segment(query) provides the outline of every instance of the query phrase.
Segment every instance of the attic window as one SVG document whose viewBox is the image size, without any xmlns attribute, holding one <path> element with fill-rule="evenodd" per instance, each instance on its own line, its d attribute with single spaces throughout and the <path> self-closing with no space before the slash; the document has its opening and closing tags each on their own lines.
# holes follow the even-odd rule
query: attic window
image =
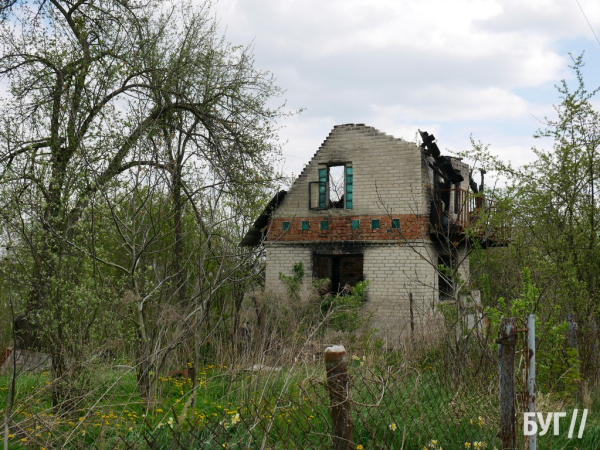
<svg viewBox="0 0 600 450">
<path fill-rule="evenodd" d="M 333 208 L 343 208 L 343 199 L 345 191 L 345 166 L 340 165 L 338 166 L 332 166 L 328 167 L 328 178 L 327 182 L 330 207 Z"/>
<path fill-rule="evenodd" d="M 310 209 L 353 209 L 353 169 L 350 163 L 344 164 L 331 164 L 327 166 L 319 168 L 319 182 L 309 182 Z"/>
</svg>

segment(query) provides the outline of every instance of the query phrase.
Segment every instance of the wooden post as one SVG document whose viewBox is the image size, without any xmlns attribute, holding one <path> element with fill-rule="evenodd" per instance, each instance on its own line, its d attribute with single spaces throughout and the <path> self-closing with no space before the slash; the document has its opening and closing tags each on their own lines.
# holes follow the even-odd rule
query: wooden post
<svg viewBox="0 0 600 450">
<path fill-rule="evenodd" d="M 503 450 L 512 450 L 516 449 L 516 442 L 515 405 L 514 401 L 515 397 L 514 368 L 515 348 L 517 337 L 517 323 L 515 318 L 504 318 L 502 322 L 497 342 L 499 345 L 498 349 L 499 355 L 499 386 L 500 408 L 500 437 Z"/>
<path fill-rule="evenodd" d="M 351 421 L 351 403 L 349 399 L 349 378 L 345 359 L 346 353 L 345 348 L 341 345 L 328 347 L 325 351 L 324 356 L 327 374 L 327 386 L 329 393 L 333 435 L 333 446 L 334 450 L 349 450 L 353 449 L 353 429 Z"/>
</svg>

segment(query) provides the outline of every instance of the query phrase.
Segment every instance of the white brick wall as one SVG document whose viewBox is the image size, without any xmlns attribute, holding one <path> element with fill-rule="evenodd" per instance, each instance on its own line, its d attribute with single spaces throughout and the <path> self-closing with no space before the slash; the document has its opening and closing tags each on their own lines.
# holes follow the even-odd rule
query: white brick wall
<svg viewBox="0 0 600 450">
<path fill-rule="evenodd" d="M 282 287 L 279 277 L 279 272 L 289 276 L 293 275 L 293 266 L 295 263 L 302 262 L 304 267 L 305 281 L 312 281 L 312 250 L 306 247 L 289 245 L 274 244 L 268 246 L 266 252 L 266 269 L 265 284 L 268 289 L 277 291 L 281 291 Z"/>
<path fill-rule="evenodd" d="M 432 264 L 433 258 L 437 258 L 429 245 L 421 243 L 372 247 L 365 249 L 364 274 L 370 283 L 366 308 L 368 313 L 372 315 L 371 326 L 379 330 L 379 335 L 394 343 L 402 335 L 406 336 L 410 329 L 410 307 L 409 294 L 413 293 L 413 311 L 415 326 L 417 332 L 428 323 L 433 313 L 433 307 L 437 299 L 436 285 L 437 281 L 437 272 Z"/>
<path fill-rule="evenodd" d="M 275 217 L 303 216 L 366 215 L 397 214 L 428 214 L 428 208 L 423 203 L 423 190 L 421 176 L 421 151 L 416 144 L 392 137 L 371 127 L 343 125 L 335 127 L 318 151 L 302 172 L 275 213 Z M 333 161 L 341 163 L 352 163 L 354 180 L 353 210 L 337 209 L 309 212 L 308 183 L 318 181 L 318 168 Z"/>
<path fill-rule="evenodd" d="M 338 126 L 333 130 L 291 188 L 274 215 L 276 217 L 313 217 L 400 214 L 418 214 L 429 215 L 430 189 L 433 185 L 431 171 L 421 156 L 421 151 L 416 144 L 393 138 L 371 127 L 359 126 Z M 411 243 L 398 242 L 361 244 L 364 257 L 364 276 L 370 283 L 364 317 L 371 316 L 370 326 L 379 330 L 379 335 L 393 345 L 401 335 L 407 336 L 410 330 L 409 293 L 413 294 L 413 310 L 416 333 L 423 333 L 431 323 L 438 297 L 437 253 L 427 235 L 423 240 Z M 308 182 L 318 181 L 318 169 L 331 162 L 352 163 L 354 180 L 353 210 L 333 209 L 321 211 L 309 211 Z M 266 285 L 268 289 L 280 290 L 279 272 L 291 276 L 294 263 L 303 262 L 306 282 L 312 281 L 312 255 L 318 244 L 311 248 L 309 241 L 302 245 L 271 242 L 267 250 Z M 465 179 L 460 188 L 468 190 L 468 165 L 457 161 L 453 162 Z M 464 247 L 459 249 L 463 262 L 460 268 L 461 276 L 466 280 L 470 271 Z"/>
</svg>

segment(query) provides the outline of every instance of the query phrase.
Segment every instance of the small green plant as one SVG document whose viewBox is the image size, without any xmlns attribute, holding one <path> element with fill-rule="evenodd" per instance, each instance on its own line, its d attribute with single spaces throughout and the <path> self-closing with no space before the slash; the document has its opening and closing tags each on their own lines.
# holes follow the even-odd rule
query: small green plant
<svg viewBox="0 0 600 450">
<path fill-rule="evenodd" d="M 298 262 L 293 265 L 292 272 L 291 276 L 286 275 L 279 271 L 279 278 L 286 286 L 290 299 L 299 300 L 300 296 L 300 289 L 304 275 L 304 270 L 302 262 Z"/>
<path fill-rule="evenodd" d="M 538 385 L 548 391 L 552 390 L 566 396 L 571 396 L 577 391 L 577 387 L 581 380 L 579 355 L 576 349 L 566 347 L 565 337 L 568 330 L 568 325 L 565 320 L 560 320 L 561 307 L 557 305 L 551 310 L 546 312 L 542 321 L 540 317 L 540 313 L 536 306 L 540 293 L 538 289 L 532 281 L 530 270 L 526 267 L 522 273 L 523 280 L 521 296 L 511 301 L 499 298 L 499 308 L 489 307 L 485 308 L 485 314 L 490 321 L 491 326 L 490 331 L 492 335 L 496 335 L 503 317 L 512 317 L 523 318 L 527 314 L 535 311 L 536 321 L 536 330 L 538 350 L 536 354 L 536 365 Z M 496 345 L 492 341 L 491 345 Z"/>
<path fill-rule="evenodd" d="M 324 314 L 329 316 L 329 325 L 337 331 L 355 331 L 360 325 L 360 309 L 364 303 L 366 290 L 369 284 L 368 280 L 357 283 L 350 291 L 350 293 L 326 294 L 321 303 L 321 309 Z"/>
</svg>

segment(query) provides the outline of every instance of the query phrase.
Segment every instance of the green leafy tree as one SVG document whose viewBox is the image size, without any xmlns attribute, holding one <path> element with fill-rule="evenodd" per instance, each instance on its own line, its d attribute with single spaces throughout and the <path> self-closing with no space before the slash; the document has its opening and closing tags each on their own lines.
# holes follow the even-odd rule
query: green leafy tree
<svg viewBox="0 0 600 450">
<path fill-rule="evenodd" d="M 598 341 L 591 331 L 598 328 L 596 324 L 600 297 L 597 275 L 600 265 L 600 247 L 598 243 L 598 179 L 600 172 L 600 115 L 593 105 L 598 89 L 590 91 L 586 88 L 583 77 L 583 57 L 573 57 L 572 69 L 576 80 L 574 88 L 564 81 L 556 87 L 562 102 L 555 106 L 556 117 L 544 119 L 544 127 L 537 131 L 536 137 L 552 138 L 553 149 L 534 149 L 535 161 L 517 169 L 492 156 L 487 148 L 479 146 L 469 155 L 479 160 L 486 169 L 495 170 L 507 178 L 508 186 L 498 194 L 504 197 L 503 204 L 511 225 L 511 243 L 509 247 L 477 254 L 472 265 L 477 272 L 474 276 L 487 296 L 486 303 L 493 306 L 500 297 L 510 299 L 523 298 L 520 292 L 523 279 L 528 280 L 539 289 L 538 295 L 528 303 L 529 312 L 535 312 L 542 323 L 554 324 L 563 330 L 567 314 L 576 314 L 580 321 L 582 370 L 590 375 L 598 361 L 593 357 L 593 343 Z"/>
<path fill-rule="evenodd" d="M 95 239 L 94 215 L 105 197 L 141 170 L 153 173 L 149 181 L 168 180 L 173 214 L 165 214 L 175 228 L 171 264 L 177 287 L 193 286 L 181 265 L 184 258 L 184 203 L 194 211 L 195 225 L 205 230 L 202 245 L 208 245 L 216 230 L 205 231 L 219 222 L 216 215 L 207 220 L 204 211 L 218 211 L 218 216 L 240 229 L 245 219 L 239 206 L 258 207 L 273 180 L 272 169 L 278 149 L 275 122 L 282 112 L 266 105 L 272 97 L 281 94 L 269 74 L 254 69 L 251 49 L 231 46 L 218 36 L 207 7 L 113 0 L 91 2 L 50 0 L 42 3 L 13 1 L 2 10 L 5 18 L 0 27 L 0 73 L 9 93 L 2 100 L 2 121 L 0 125 L 0 188 L 3 194 L 1 209 L 6 224 L 16 231 L 32 258 L 25 290 L 27 315 L 37 331 L 37 340 L 29 344 L 44 346 L 52 355 L 54 377 L 63 381 L 84 348 L 85 337 L 95 322 L 106 296 L 96 288 L 104 283 L 98 267 L 115 265 L 115 258 L 98 259 L 98 248 L 111 246 Z M 70 390 L 55 382 L 54 402 L 68 397 Z M 180 292 L 180 300 L 194 295 L 189 288 Z M 89 273 L 81 259 L 92 258 Z M 123 289 L 134 289 L 131 277 Z M 204 292 L 204 279 L 195 284 Z"/>
</svg>

